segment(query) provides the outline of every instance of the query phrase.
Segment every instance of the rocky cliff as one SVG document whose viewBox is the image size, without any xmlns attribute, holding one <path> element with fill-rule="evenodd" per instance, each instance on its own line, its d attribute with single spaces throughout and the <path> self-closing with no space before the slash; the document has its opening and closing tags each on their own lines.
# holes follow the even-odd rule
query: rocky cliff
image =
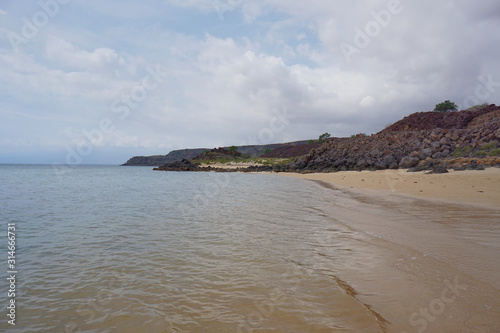
<svg viewBox="0 0 500 333">
<path fill-rule="evenodd" d="M 390 126 L 379 133 L 369 136 L 359 135 L 352 138 L 331 138 L 324 144 L 290 165 L 290 171 L 327 171 L 402 168 L 431 169 L 436 167 L 471 168 L 475 165 L 481 169 L 481 164 L 494 165 L 500 165 L 500 108 L 493 104 L 476 111 L 445 112 L 422 112 L 413 114 Z M 463 158 L 474 158 L 474 164 L 470 161 L 464 162 Z"/>
</svg>

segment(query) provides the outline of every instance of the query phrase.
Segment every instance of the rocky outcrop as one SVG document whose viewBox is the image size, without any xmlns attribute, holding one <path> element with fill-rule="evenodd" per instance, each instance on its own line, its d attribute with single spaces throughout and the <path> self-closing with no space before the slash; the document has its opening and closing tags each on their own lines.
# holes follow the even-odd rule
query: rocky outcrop
<svg viewBox="0 0 500 333">
<path fill-rule="evenodd" d="M 313 171 L 318 172 L 352 170 L 372 170 L 404 168 L 418 168 L 426 170 L 451 165 L 453 158 L 464 157 L 474 158 L 480 160 L 486 157 L 500 156 L 500 107 L 489 105 L 488 107 L 475 111 L 450 112 L 443 114 L 435 112 L 419 113 L 407 117 L 388 128 L 374 135 L 368 136 L 358 136 L 351 138 L 331 138 L 324 144 L 290 165 L 290 171 Z M 500 165 L 500 159 L 489 159 L 491 165 Z M 436 121 L 435 125 L 431 127 L 432 121 Z M 426 128 L 417 130 L 410 130 L 414 128 Z"/>
<path fill-rule="evenodd" d="M 193 158 L 192 161 L 202 161 L 207 160 L 211 161 L 220 160 L 226 160 L 226 161 L 239 159 L 242 158 L 248 158 L 251 156 L 240 153 L 236 150 L 227 149 L 223 148 L 215 148 L 205 152 Z"/>
<path fill-rule="evenodd" d="M 359 135 L 349 138 L 333 138 L 288 165 L 259 166 L 231 169 L 210 167 L 210 166 L 201 167 L 197 161 L 208 159 L 218 159 L 224 156 L 231 156 L 237 153 L 220 148 L 204 153 L 198 158 L 168 164 L 154 170 L 179 171 L 256 172 L 261 171 L 290 172 L 328 172 L 354 170 L 375 170 L 404 168 L 410 171 L 430 170 L 434 173 L 445 173 L 448 169 L 463 170 L 481 170 L 489 166 L 500 166 L 500 107 L 490 105 L 476 111 L 449 112 L 444 114 L 434 112 L 418 113 L 409 116 L 380 132 L 371 136 Z"/>
<path fill-rule="evenodd" d="M 418 112 L 410 115 L 384 129 L 382 132 L 386 131 L 390 132 L 397 131 L 407 131 L 430 130 L 438 128 L 445 129 L 464 129 L 475 120 L 486 114 L 493 112 L 499 108 L 492 104 L 481 109 L 474 111 L 446 112 Z M 481 123 L 481 119 L 475 123 Z"/>
<path fill-rule="evenodd" d="M 316 141 L 312 143 L 302 144 L 293 144 L 281 146 L 274 149 L 267 153 L 262 155 L 261 157 L 268 158 L 289 158 L 302 156 L 309 153 L 313 149 L 317 148 L 322 145 Z"/>
</svg>

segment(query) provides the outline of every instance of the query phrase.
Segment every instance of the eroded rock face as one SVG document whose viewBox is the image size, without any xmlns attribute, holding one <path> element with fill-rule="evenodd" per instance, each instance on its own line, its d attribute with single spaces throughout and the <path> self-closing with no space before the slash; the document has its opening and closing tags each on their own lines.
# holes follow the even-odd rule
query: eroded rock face
<svg viewBox="0 0 500 333">
<path fill-rule="evenodd" d="M 441 113 L 435 112 L 416 113 L 407 117 L 375 135 L 367 136 L 358 136 L 351 138 L 332 138 L 320 147 L 312 151 L 305 157 L 291 166 L 296 170 L 330 171 L 398 168 L 416 168 L 431 169 L 436 166 L 445 166 L 446 163 L 450 164 L 453 158 L 464 157 L 473 157 L 477 159 L 499 156 L 500 140 L 500 107 L 490 105 L 480 110 Z M 500 162 L 496 159 L 484 160 L 487 165 L 500 166 Z M 468 165 L 471 169 L 475 167 Z"/>
<path fill-rule="evenodd" d="M 195 161 L 184 160 L 159 167 L 155 170 L 180 171 L 194 171 L 247 172 L 262 171 L 327 172 L 351 170 L 372 170 L 405 168 L 413 171 L 430 170 L 437 172 L 443 172 L 448 168 L 459 170 L 471 169 L 480 170 L 487 166 L 500 166 L 500 107 L 490 105 L 480 110 L 442 113 L 431 112 L 414 114 L 407 117 L 384 130 L 371 136 L 359 135 L 349 138 L 332 138 L 322 145 L 313 149 L 306 155 L 287 165 L 226 169 L 209 167 L 200 167 Z M 234 154 L 220 148 L 203 154 L 209 157 Z"/>
</svg>

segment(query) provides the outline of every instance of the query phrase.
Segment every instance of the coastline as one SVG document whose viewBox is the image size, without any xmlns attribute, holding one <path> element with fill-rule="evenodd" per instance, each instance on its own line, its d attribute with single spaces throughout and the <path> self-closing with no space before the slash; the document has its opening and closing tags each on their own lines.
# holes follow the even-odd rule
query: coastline
<svg viewBox="0 0 500 333">
<path fill-rule="evenodd" d="M 344 188 L 373 192 L 377 192 L 381 194 L 391 194 L 406 195 L 433 200 L 447 201 L 485 206 L 497 210 L 500 206 L 500 168 L 488 168 L 481 171 L 472 170 L 460 171 L 453 171 L 443 174 L 425 174 L 425 172 L 409 172 L 405 169 L 372 171 L 345 171 L 333 173 L 312 173 L 308 174 L 292 173 L 278 173 L 281 175 L 310 180 L 321 181 Z"/>
</svg>

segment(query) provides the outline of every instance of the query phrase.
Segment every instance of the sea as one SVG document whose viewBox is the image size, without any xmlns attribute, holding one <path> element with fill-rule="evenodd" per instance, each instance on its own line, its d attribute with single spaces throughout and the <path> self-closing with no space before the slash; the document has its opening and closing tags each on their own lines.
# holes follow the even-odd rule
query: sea
<svg viewBox="0 0 500 333">
<path fill-rule="evenodd" d="M 0 165 L 0 268 L 0 332 L 399 332 L 500 332 L 500 209 L 424 200 L 395 194 L 377 195 L 325 183 L 271 174 L 176 172 L 153 171 L 150 167 L 17 165 Z"/>
</svg>

